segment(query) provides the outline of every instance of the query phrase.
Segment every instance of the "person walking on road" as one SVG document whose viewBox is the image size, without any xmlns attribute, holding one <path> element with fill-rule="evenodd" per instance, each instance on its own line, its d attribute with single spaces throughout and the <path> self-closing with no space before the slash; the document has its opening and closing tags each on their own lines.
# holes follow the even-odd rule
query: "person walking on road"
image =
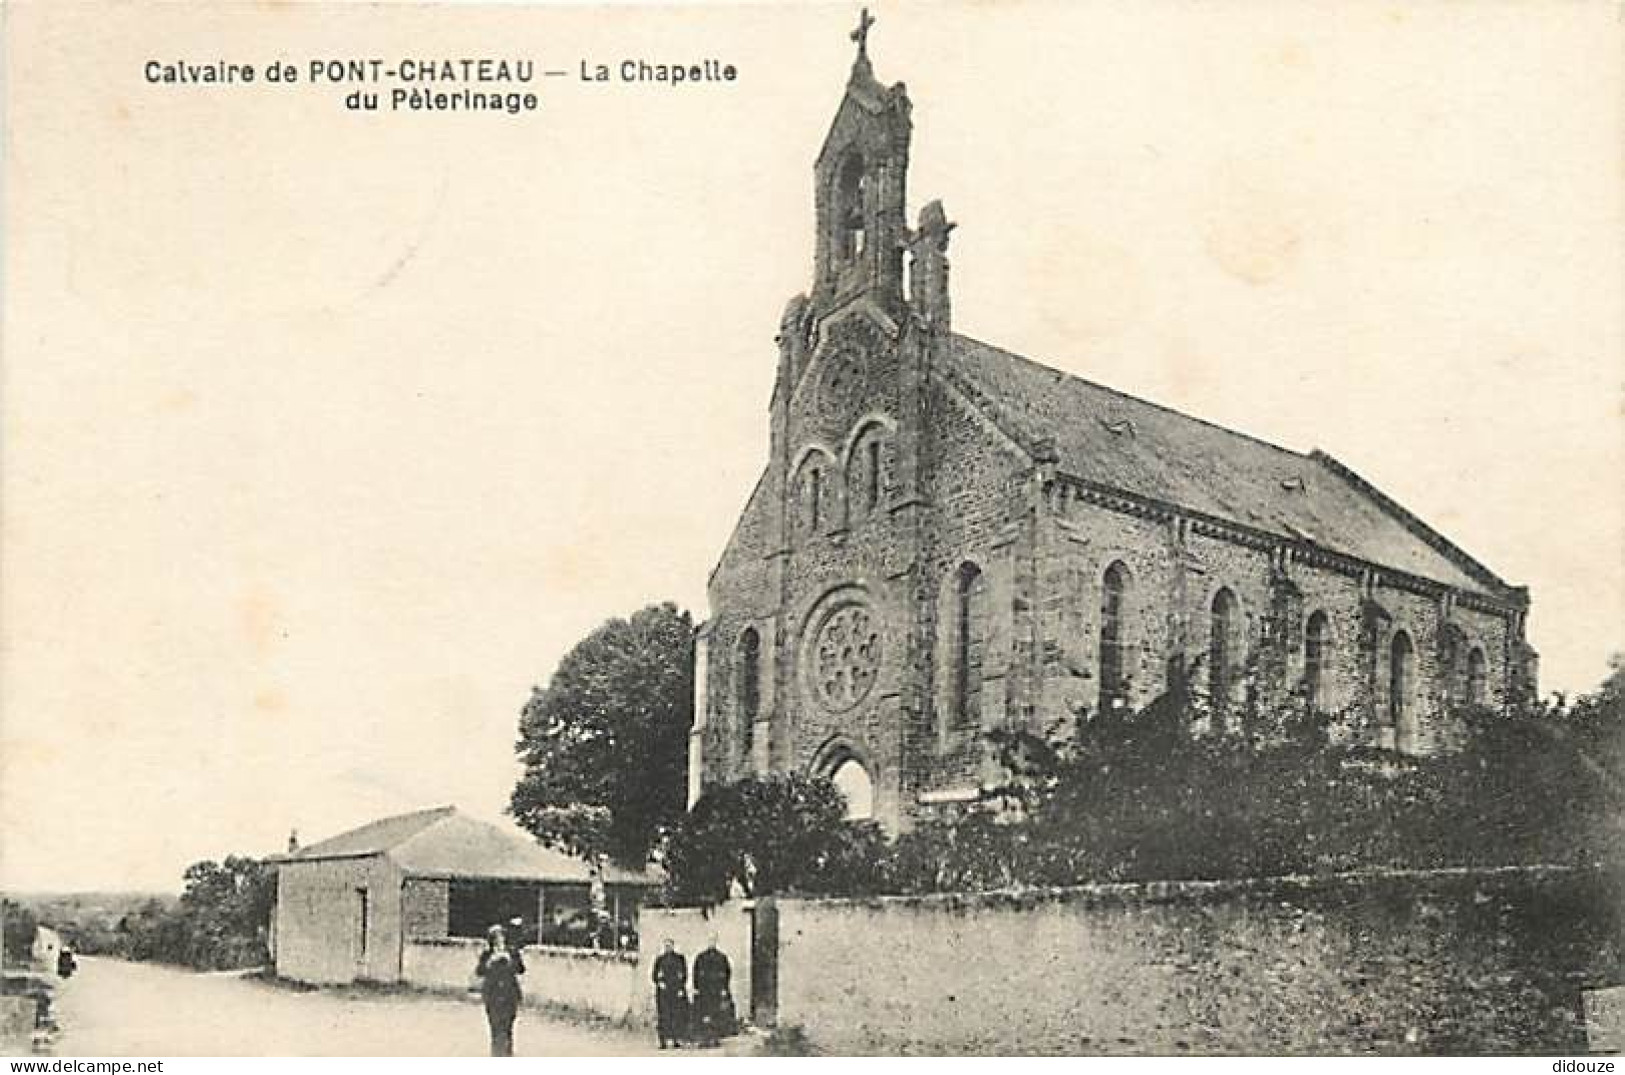
<svg viewBox="0 0 1625 1075">
<path fill-rule="evenodd" d="M 519 977 L 526 972 L 519 949 L 509 950 L 506 931 L 498 924 L 488 929 L 486 947 L 479 957 L 475 972 L 480 988 L 490 1030 L 490 1056 L 513 1056 L 513 1026 L 522 994 Z"/>
</svg>

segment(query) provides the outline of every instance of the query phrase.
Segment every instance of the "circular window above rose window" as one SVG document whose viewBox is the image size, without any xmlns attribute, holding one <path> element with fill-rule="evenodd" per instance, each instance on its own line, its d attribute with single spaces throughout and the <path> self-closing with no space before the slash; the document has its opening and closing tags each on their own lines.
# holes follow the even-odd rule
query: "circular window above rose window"
<svg viewBox="0 0 1625 1075">
<path fill-rule="evenodd" d="M 866 371 L 861 356 L 850 350 L 841 350 L 830 354 L 824 358 L 817 386 L 817 407 L 825 419 L 836 420 L 846 417 L 861 405 L 866 395 Z"/>
</svg>

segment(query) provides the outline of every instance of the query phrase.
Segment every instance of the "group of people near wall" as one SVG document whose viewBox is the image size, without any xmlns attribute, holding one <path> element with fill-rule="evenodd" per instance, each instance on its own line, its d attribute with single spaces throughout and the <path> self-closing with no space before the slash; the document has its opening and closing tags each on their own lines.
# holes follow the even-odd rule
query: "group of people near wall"
<svg viewBox="0 0 1625 1075">
<path fill-rule="evenodd" d="M 693 959 L 691 999 L 688 962 L 668 937 L 653 967 L 659 1048 L 680 1047 L 686 1042 L 709 1048 L 738 1031 L 736 1010 L 731 992 L 732 965 L 717 947 L 714 935 L 706 948 Z M 526 972 L 520 945 L 510 945 L 506 928 L 495 924 L 487 930 L 486 944 L 473 971 L 488 1020 L 491 1056 L 513 1056 L 513 1027 L 522 996 L 519 978 Z"/>
<path fill-rule="evenodd" d="M 689 970 L 685 956 L 676 951 L 674 942 L 669 938 L 664 941 L 662 954 L 654 961 L 652 977 L 656 992 L 657 1032 L 661 1048 L 680 1047 L 686 1041 L 705 1047 L 715 1047 L 722 1038 L 737 1033 L 737 1015 L 731 992 L 731 963 L 717 947 L 714 935 L 706 948 L 694 958 L 691 1001 L 689 994 Z"/>
</svg>

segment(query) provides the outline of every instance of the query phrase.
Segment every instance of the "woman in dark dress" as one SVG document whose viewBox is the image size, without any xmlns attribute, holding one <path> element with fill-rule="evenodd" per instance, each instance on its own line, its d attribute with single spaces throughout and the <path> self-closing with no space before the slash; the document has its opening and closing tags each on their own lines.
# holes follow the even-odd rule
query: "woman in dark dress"
<svg viewBox="0 0 1625 1075">
<path fill-rule="evenodd" d="M 522 994 L 518 978 L 526 972 L 519 949 L 508 949 L 506 933 L 501 926 L 494 925 L 487 931 L 487 947 L 480 955 L 475 971 L 478 977 L 490 1031 L 490 1056 L 513 1056 L 513 1025 Z"/>
</svg>

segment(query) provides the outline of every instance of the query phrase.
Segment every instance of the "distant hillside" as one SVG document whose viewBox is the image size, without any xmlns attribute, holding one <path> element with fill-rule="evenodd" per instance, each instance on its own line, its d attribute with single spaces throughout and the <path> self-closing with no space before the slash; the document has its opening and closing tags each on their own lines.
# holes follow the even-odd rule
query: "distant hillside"
<svg viewBox="0 0 1625 1075">
<path fill-rule="evenodd" d="M 179 903 L 174 893 L 132 892 L 36 893 L 14 893 L 8 897 L 9 901 L 25 909 L 37 922 L 55 928 L 75 950 L 86 953 L 112 953 L 120 950 L 121 924 L 130 916 L 150 916 L 170 911 Z"/>
</svg>

